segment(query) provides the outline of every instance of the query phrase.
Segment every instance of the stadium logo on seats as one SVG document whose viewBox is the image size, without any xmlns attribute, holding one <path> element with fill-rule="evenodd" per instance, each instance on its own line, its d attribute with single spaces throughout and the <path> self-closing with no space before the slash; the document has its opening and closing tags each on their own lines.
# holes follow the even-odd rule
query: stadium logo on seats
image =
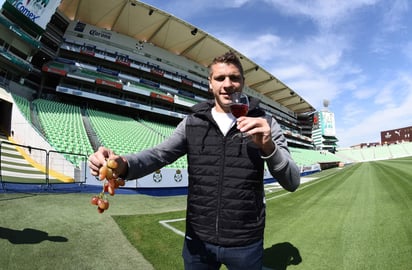
<svg viewBox="0 0 412 270">
<path fill-rule="evenodd" d="M 181 175 L 181 170 L 179 169 L 177 169 L 175 174 L 174 177 L 175 182 L 181 182 L 183 178 L 182 173 Z"/>
<path fill-rule="evenodd" d="M 162 180 L 162 175 L 160 170 L 156 170 L 154 174 L 153 175 L 153 181 L 157 183 L 161 182 Z"/>
</svg>

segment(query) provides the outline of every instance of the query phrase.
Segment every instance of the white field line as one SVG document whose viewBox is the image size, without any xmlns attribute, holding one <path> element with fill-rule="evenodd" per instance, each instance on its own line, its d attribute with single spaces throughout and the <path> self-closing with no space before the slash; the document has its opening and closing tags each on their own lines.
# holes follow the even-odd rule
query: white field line
<svg viewBox="0 0 412 270">
<path fill-rule="evenodd" d="M 177 222 L 185 220 L 185 218 L 177 218 L 179 219 L 164 220 L 160 220 L 159 223 L 163 226 L 175 233 L 183 237 L 185 236 L 185 233 L 177 229 L 168 223 L 170 223 Z M 272 193 L 272 189 L 280 189 L 279 184 L 275 183 L 271 184 L 269 184 L 265 185 L 265 191 L 266 190 Z M 276 195 L 265 200 L 267 201 L 281 197 L 285 196 L 286 195 L 291 194 L 289 191 L 288 193 L 284 193 L 279 195 Z M 302 178 L 301 179 L 301 183 L 305 183 L 316 179 L 318 178 L 304 177 Z M 297 189 L 296 192 L 300 190 L 302 190 L 306 188 L 322 181 L 324 180 L 321 180 Z M 266 187 L 266 186 L 270 186 L 271 187 Z"/>
<path fill-rule="evenodd" d="M 187 218 L 178 218 L 180 219 L 164 220 L 159 221 L 160 224 L 165 227 L 169 229 L 175 233 L 183 237 L 185 236 L 185 233 L 168 224 L 169 223 L 182 221 L 186 219 Z"/>
<path fill-rule="evenodd" d="M 265 192 L 270 193 L 276 191 L 283 188 L 281 186 L 278 182 L 274 182 L 274 183 L 265 184 L 264 188 L 265 190 Z M 302 177 L 301 180 L 301 184 L 312 181 L 318 179 L 315 177 Z"/>
<path fill-rule="evenodd" d="M 179 230 L 168 224 L 169 223 L 177 222 L 185 220 L 185 218 L 178 218 L 180 219 L 164 220 L 159 221 L 160 224 L 165 227 L 169 229 L 175 233 L 183 237 L 185 237 L 185 233 Z M 264 267 L 263 266 L 262 270 L 273 270 L 275 269 Z"/>
<path fill-rule="evenodd" d="M 268 198 L 265 200 L 267 201 L 279 198 L 293 193 L 289 192 L 286 192 L 288 193 L 285 193 Z M 316 178 L 305 177 L 301 178 L 301 184 L 304 183 L 309 182 L 313 180 L 316 180 L 317 178 Z M 298 188 L 296 191 L 297 192 L 313 185 L 319 183 L 323 181 L 324 180 L 320 180 L 313 183 L 307 185 L 303 187 Z"/>
</svg>

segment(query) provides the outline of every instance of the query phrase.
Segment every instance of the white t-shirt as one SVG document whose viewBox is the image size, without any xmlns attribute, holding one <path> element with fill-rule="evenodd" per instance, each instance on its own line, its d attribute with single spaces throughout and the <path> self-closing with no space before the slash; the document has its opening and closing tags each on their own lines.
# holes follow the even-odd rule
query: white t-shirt
<svg viewBox="0 0 412 270">
<path fill-rule="evenodd" d="M 226 136 L 226 135 L 232 126 L 236 123 L 236 119 L 231 113 L 219 112 L 216 111 L 215 107 L 213 107 L 211 112 L 214 119 L 218 125 L 222 133 Z"/>
</svg>

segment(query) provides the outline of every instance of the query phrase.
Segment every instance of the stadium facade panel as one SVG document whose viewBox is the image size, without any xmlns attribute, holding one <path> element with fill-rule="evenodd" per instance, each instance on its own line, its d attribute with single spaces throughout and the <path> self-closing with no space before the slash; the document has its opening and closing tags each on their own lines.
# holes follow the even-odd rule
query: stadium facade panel
<svg viewBox="0 0 412 270">
<path fill-rule="evenodd" d="M 387 144 L 396 144 L 406 142 L 411 142 L 412 140 L 412 126 L 408 126 L 410 127 L 406 127 L 389 130 L 381 131 L 380 133 L 381 139 L 381 143 L 382 145 Z"/>
</svg>

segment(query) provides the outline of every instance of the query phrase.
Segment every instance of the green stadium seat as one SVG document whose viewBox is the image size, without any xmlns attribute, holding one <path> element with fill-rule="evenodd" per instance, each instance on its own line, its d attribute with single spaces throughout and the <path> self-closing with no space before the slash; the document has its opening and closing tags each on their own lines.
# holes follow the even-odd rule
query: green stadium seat
<svg viewBox="0 0 412 270">
<path fill-rule="evenodd" d="M 12 93 L 12 97 L 13 97 L 15 103 L 21 112 L 28 122 L 31 123 L 31 115 L 30 102 L 25 98 L 18 95 Z"/>
<path fill-rule="evenodd" d="M 57 151 L 70 152 L 77 154 L 82 154 L 87 156 L 94 152 L 87 135 L 83 122 L 80 107 L 55 101 L 40 99 L 33 100 L 33 103 L 37 109 L 39 119 L 45 135 L 51 145 L 54 146 Z M 67 159 L 77 166 L 78 164 L 78 159 L 73 155 L 68 155 Z"/>
<path fill-rule="evenodd" d="M 87 109 L 87 113 L 93 128 L 101 144 L 114 150 L 118 154 L 125 154 L 137 152 L 157 145 L 173 132 L 175 127 L 153 122 L 141 120 L 137 121 L 132 118 L 92 109 Z M 183 157 L 174 163 L 166 166 L 172 168 L 186 168 L 187 166 L 185 157 Z"/>
</svg>

